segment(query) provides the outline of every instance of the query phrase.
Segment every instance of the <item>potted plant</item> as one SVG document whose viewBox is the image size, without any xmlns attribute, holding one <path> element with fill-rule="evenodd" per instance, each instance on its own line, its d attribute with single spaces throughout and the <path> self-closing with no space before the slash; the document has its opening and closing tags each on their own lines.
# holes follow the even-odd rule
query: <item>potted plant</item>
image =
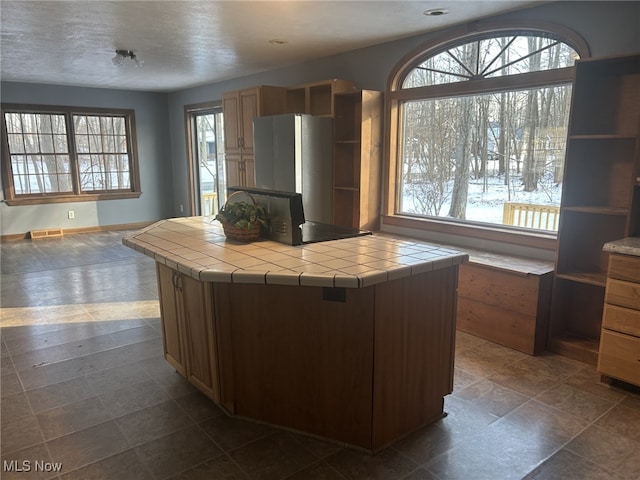
<svg viewBox="0 0 640 480">
<path fill-rule="evenodd" d="M 261 228 L 269 228 L 269 222 L 268 215 L 264 207 L 256 203 L 248 193 L 239 191 L 232 194 L 227 201 L 216 215 L 215 219 L 221 223 L 227 237 L 235 240 L 244 241 L 252 241 L 260 237 Z M 250 196 L 251 202 L 243 201 L 231 201 L 233 197 L 240 193 L 244 193 Z"/>
</svg>

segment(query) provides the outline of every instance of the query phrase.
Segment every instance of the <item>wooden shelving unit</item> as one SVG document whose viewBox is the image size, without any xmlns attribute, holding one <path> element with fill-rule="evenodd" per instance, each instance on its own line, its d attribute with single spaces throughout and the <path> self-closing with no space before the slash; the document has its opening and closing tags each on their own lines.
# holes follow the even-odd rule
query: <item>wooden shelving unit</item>
<svg viewBox="0 0 640 480">
<path fill-rule="evenodd" d="M 336 94 L 334 98 L 334 164 L 333 173 L 334 185 L 333 189 L 334 223 L 343 226 L 372 230 L 378 229 L 380 212 L 381 159 L 383 93 L 377 91 L 363 90 L 355 93 Z"/>
<path fill-rule="evenodd" d="M 566 157 L 559 229 L 549 342 L 549 350 L 596 365 L 605 291 L 608 256 L 602 249 L 606 242 L 639 234 L 640 220 L 639 154 L 640 146 L 640 55 L 593 60 L 584 60 L 577 63 Z"/>
<path fill-rule="evenodd" d="M 334 116 L 334 101 L 335 95 L 343 93 L 352 93 L 356 91 L 356 86 L 354 82 L 348 80 L 334 79 L 321 81 L 299 85 L 287 88 L 286 97 L 286 113 L 301 113 L 322 116 Z"/>
</svg>

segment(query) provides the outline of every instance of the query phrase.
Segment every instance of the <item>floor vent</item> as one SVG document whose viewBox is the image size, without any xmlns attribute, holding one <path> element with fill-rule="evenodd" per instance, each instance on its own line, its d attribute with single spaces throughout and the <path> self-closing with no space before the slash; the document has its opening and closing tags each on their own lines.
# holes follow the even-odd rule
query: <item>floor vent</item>
<svg viewBox="0 0 640 480">
<path fill-rule="evenodd" d="M 53 229 L 34 230 L 30 231 L 30 238 L 33 239 L 59 237 L 63 236 L 63 230 L 60 228 L 55 228 Z"/>
</svg>

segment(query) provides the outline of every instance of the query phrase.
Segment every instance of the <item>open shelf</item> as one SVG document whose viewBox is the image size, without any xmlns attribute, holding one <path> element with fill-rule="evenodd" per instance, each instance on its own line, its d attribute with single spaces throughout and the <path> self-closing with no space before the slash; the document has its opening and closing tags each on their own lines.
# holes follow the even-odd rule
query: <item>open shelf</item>
<svg viewBox="0 0 640 480">
<path fill-rule="evenodd" d="M 563 210 L 561 214 L 560 227 L 558 234 L 558 255 L 556 269 L 557 274 L 581 272 L 590 272 L 605 275 L 607 270 L 608 254 L 602 250 L 605 243 L 625 237 L 627 218 L 621 215 L 610 215 L 586 213 L 581 211 Z"/>
<path fill-rule="evenodd" d="M 627 208 L 601 207 L 579 206 L 575 207 L 564 207 L 563 211 L 567 212 L 586 213 L 597 215 L 627 216 L 630 210 Z"/>
<path fill-rule="evenodd" d="M 346 143 L 356 141 L 360 142 L 360 126 L 362 111 L 362 107 L 361 103 L 362 99 L 360 95 L 350 94 L 336 94 L 335 111 L 335 115 L 334 119 L 336 136 L 335 141 L 341 143 Z"/>
<path fill-rule="evenodd" d="M 595 366 L 597 363 L 599 343 L 599 339 L 582 337 L 571 332 L 564 332 L 550 340 L 549 345 L 549 350 L 555 353 L 579 360 Z"/>
<path fill-rule="evenodd" d="M 309 113 L 313 115 L 332 115 L 332 102 L 333 104 L 332 88 L 330 84 L 323 85 L 309 86 Z"/>
<path fill-rule="evenodd" d="M 316 116 L 334 117 L 334 109 L 334 99 L 335 95 L 345 92 L 353 92 L 356 90 L 354 82 L 346 80 L 334 79 L 298 85 L 287 88 L 285 99 L 286 106 L 284 110 L 288 113 L 295 113 L 310 114 Z"/>
<path fill-rule="evenodd" d="M 360 188 L 360 142 L 339 142 L 334 145 L 334 186 L 339 187 L 350 187 L 356 189 Z"/>
<path fill-rule="evenodd" d="M 578 61 L 576 68 L 576 80 L 572 107 L 571 130 L 571 135 L 597 135 L 608 134 L 636 136 L 638 125 L 638 86 L 640 82 L 640 58 L 637 54 L 632 56 L 595 60 Z"/>
<path fill-rule="evenodd" d="M 563 207 L 587 206 L 598 207 L 610 207 L 628 209 L 633 191 L 631 187 L 634 179 L 633 175 L 636 167 L 635 156 L 636 138 L 599 139 L 587 138 L 576 140 L 570 140 L 564 176 L 565 180 L 563 188 Z"/>
<path fill-rule="evenodd" d="M 601 287 L 605 287 L 606 283 L 606 275 L 603 274 L 603 272 L 568 272 L 566 273 L 558 273 L 557 276 L 558 278 L 591 285 Z"/>
<path fill-rule="evenodd" d="M 555 320 L 550 326 L 549 350 L 583 361 L 587 361 L 595 365 L 597 358 L 598 344 L 600 335 L 601 319 L 604 302 L 604 286 L 587 283 L 577 282 L 563 276 L 557 276 L 555 280 L 554 301 L 552 315 Z"/>
<path fill-rule="evenodd" d="M 298 88 L 289 88 L 286 93 L 286 113 L 306 113 L 306 90 L 303 86 Z"/>
</svg>

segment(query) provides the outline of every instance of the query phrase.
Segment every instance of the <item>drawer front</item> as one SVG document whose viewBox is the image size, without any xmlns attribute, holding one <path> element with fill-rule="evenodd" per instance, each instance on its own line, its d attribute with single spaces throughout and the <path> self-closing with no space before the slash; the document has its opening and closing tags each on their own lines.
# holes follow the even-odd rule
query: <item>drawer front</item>
<svg viewBox="0 0 640 480">
<path fill-rule="evenodd" d="M 609 331 L 603 330 L 601 335 L 599 356 L 598 359 L 598 371 L 606 375 L 635 385 L 640 386 L 640 338 Z"/>
<path fill-rule="evenodd" d="M 640 337 L 640 311 L 612 305 L 605 304 L 605 307 L 603 317 L 603 328 Z"/>
<path fill-rule="evenodd" d="M 609 262 L 608 277 L 633 282 L 640 283 L 640 257 L 636 257 L 627 255 L 611 254 L 609 258 Z"/>
<path fill-rule="evenodd" d="M 621 306 L 637 310 L 640 310 L 640 284 L 624 281 L 612 279 L 608 279 L 607 281 L 605 301 L 609 304 Z"/>
</svg>

